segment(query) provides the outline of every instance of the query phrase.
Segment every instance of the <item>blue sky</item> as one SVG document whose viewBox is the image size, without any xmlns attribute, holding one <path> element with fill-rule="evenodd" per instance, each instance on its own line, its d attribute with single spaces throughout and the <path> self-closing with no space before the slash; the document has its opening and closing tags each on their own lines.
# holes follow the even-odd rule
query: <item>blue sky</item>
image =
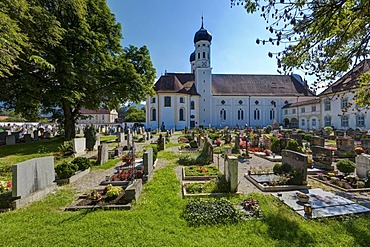
<svg viewBox="0 0 370 247">
<path fill-rule="evenodd" d="M 211 63 L 214 73 L 247 74 L 277 74 L 276 60 L 267 56 L 268 52 L 283 49 L 283 47 L 256 45 L 256 38 L 269 38 L 269 33 L 265 28 L 267 23 L 257 14 L 247 14 L 242 6 L 230 7 L 230 0 L 107 0 L 108 4 L 111 10 L 122 25 L 123 40 L 121 42 L 123 46 L 133 45 L 138 46 L 146 45 L 149 49 L 152 61 L 157 71 L 157 77 L 166 72 L 190 72 L 189 56 L 194 50 L 193 38 L 195 33 L 201 27 L 201 16 L 204 15 L 204 26 L 213 36 L 211 52 Z M 300 71 L 296 73 L 303 75 Z"/>
</svg>

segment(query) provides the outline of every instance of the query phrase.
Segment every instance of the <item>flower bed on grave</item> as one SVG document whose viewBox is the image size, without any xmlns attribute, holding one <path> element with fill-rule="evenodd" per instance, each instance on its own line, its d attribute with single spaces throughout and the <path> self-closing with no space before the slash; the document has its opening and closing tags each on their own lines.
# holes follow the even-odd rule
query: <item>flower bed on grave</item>
<svg viewBox="0 0 370 247">
<path fill-rule="evenodd" d="M 103 189 L 99 190 L 94 190 L 87 194 L 82 194 L 77 201 L 70 206 L 66 208 L 67 211 L 71 211 L 83 209 L 96 209 L 100 208 L 107 209 L 122 209 L 127 210 L 131 208 L 131 203 L 125 197 L 125 191 L 122 187 L 118 186 L 113 186 L 110 184 Z"/>
<path fill-rule="evenodd" d="M 183 168 L 183 180 L 208 180 L 216 178 L 220 175 L 222 175 L 221 173 L 216 166 L 210 165 L 205 166 L 199 165 L 200 166 L 193 165 L 195 166 L 188 166 Z"/>
<path fill-rule="evenodd" d="M 348 192 L 370 191 L 370 181 L 366 180 L 361 180 L 357 177 L 352 175 L 347 176 L 339 175 L 335 175 L 335 173 L 331 173 L 329 172 L 328 174 L 318 173 L 315 175 L 310 176 L 310 178 L 322 183 L 343 191 Z"/>
<path fill-rule="evenodd" d="M 184 182 L 182 188 L 183 186 L 183 193 L 184 197 L 186 197 L 191 196 L 189 197 L 198 196 L 202 197 L 213 196 L 218 196 L 228 194 L 230 191 L 230 187 L 228 182 L 226 182 L 224 175 L 222 175 L 209 181 L 189 182 Z"/>
</svg>

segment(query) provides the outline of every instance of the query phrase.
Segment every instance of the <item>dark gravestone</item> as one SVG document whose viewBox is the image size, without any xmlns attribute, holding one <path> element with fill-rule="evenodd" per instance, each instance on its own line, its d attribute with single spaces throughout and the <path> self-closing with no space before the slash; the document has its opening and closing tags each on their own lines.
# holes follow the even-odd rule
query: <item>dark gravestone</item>
<svg viewBox="0 0 370 247">
<path fill-rule="evenodd" d="M 306 185 L 307 183 L 307 176 L 308 160 L 308 156 L 304 154 L 297 152 L 285 149 L 283 150 L 282 151 L 282 161 L 283 165 L 284 163 L 288 164 L 293 168 L 291 169 L 296 170 L 302 173 L 303 175 L 302 185 Z"/>
<path fill-rule="evenodd" d="M 366 154 L 370 154 L 370 139 L 361 139 L 361 147 L 365 150 Z"/>
<path fill-rule="evenodd" d="M 335 132 L 335 136 L 340 137 L 344 137 L 346 132 L 343 130 L 336 130 Z"/>
<path fill-rule="evenodd" d="M 351 129 L 346 130 L 346 136 L 348 137 L 352 137 L 353 138 L 355 134 L 355 131 L 354 130 L 350 128 Z"/>
<path fill-rule="evenodd" d="M 329 171 L 333 171 L 334 170 L 334 166 L 332 166 L 333 154 L 332 150 L 324 147 L 318 146 L 313 146 L 312 148 L 311 146 L 312 154 L 312 158 L 314 162 L 314 166 L 318 168 L 321 168 Z"/>
<path fill-rule="evenodd" d="M 300 134 L 292 134 L 291 133 L 290 138 L 293 139 L 297 140 L 298 143 L 301 147 L 302 145 L 303 136 Z"/>
<path fill-rule="evenodd" d="M 153 150 L 154 149 L 150 148 L 144 153 L 143 158 L 144 174 L 148 176 L 149 177 L 151 176 L 153 169 L 153 162 L 154 164 L 153 155 Z"/>
<path fill-rule="evenodd" d="M 25 133 L 24 138 L 25 143 L 29 143 L 33 141 L 32 140 L 31 134 L 26 134 Z"/>
<path fill-rule="evenodd" d="M 325 139 L 323 137 L 317 136 L 313 136 L 311 139 L 311 146 L 317 146 L 324 147 L 325 143 Z"/>
<path fill-rule="evenodd" d="M 109 157 L 108 148 L 108 144 L 104 143 L 98 146 L 98 159 L 97 161 L 98 165 L 101 165 L 107 162 Z"/>
<path fill-rule="evenodd" d="M 337 138 L 336 142 L 337 150 L 340 152 L 345 152 L 349 150 L 354 150 L 354 139 L 346 138 Z"/>
<path fill-rule="evenodd" d="M 282 149 L 285 149 L 289 140 L 292 140 L 289 138 L 280 138 L 280 144 Z"/>
</svg>

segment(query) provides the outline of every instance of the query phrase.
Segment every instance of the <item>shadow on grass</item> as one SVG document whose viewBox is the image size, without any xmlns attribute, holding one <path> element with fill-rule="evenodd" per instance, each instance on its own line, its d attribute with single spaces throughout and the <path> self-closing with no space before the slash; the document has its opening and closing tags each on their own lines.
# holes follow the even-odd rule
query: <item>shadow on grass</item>
<svg viewBox="0 0 370 247">
<path fill-rule="evenodd" d="M 96 212 L 96 209 L 87 209 L 83 210 L 79 210 L 72 212 L 74 214 L 69 217 L 66 218 L 61 221 L 60 220 L 60 224 L 71 222 L 73 222 L 81 220 L 90 213 L 95 212 Z"/>
<path fill-rule="evenodd" d="M 12 193 L 10 190 L 9 192 L 1 193 L 0 196 L 0 212 L 6 212 L 11 210 L 12 208 L 11 203 L 16 199 L 12 197 Z"/>
<path fill-rule="evenodd" d="M 310 234 L 300 227 L 300 225 L 296 222 L 286 217 L 288 216 L 281 215 L 277 212 L 266 216 L 264 221 L 268 227 L 268 236 L 275 240 L 279 240 L 279 246 L 309 246 L 314 245 L 316 241 L 314 239 Z"/>
<path fill-rule="evenodd" d="M 62 139 L 58 138 L 59 139 L 45 140 L 29 143 L 20 143 L 15 145 L 3 146 L 0 147 L 0 158 L 2 158 L 11 155 L 28 155 L 38 153 L 44 153 L 57 152 L 59 151 L 58 147 L 63 143 Z"/>
</svg>

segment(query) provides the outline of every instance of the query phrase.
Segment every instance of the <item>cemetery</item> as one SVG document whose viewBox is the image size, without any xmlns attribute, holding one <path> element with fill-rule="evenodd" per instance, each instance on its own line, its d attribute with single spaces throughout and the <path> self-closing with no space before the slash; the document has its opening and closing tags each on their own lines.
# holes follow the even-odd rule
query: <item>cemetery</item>
<svg viewBox="0 0 370 247">
<path fill-rule="evenodd" d="M 235 224 L 235 231 L 240 223 L 258 220 L 263 224 L 271 224 L 277 213 L 283 217 L 292 218 L 300 225 L 320 227 L 313 221 L 302 222 L 297 216 L 303 219 L 334 218 L 359 214 L 358 224 L 363 225 L 367 222 L 370 203 L 368 195 L 361 204 L 324 189 L 330 188 L 347 193 L 368 193 L 368 172 L 370 168 L 370 159 L 365 150 L 366 145 L 355 141 L 350 149 L 342 147 L 353 142 L 341 140 L 335 141 L 336 148 L 325 138 L 314 135 L 309 139 L 306 133 L 298 133 L 282 130 L 267 133 L 266 129 L 194 129 L 180 132 L 171 130 L 165 132 L 134 130 L 122 132 L 118 129 L 111 135 L 106 136 L 96 133 L 96 139 L 89 151 L 86 139 L 82 137 L 67 143 L 52 136 L 50 140 L 38 140 L 39 143 L 52 141 L 57 146 L 51 156 L 27 160 L 31 164 L 30 170 L 22 171 L 14 167 L 24 167 L 14 164 L 12 169 L 18 173 L 2 172 L 2 180 L 0 190 L 0 200 L 6 195 L 8 199 L 8 209 L 0 204 L 2 211 L 9 211 L 9 204 L 17 214 L 19 207 L 34 207 L 39 204 L 33 202 L 50 198 L 69 198 L 59 205 L 64 211 L 74 213 L 94 210 L 101 218 L 105 218 L 104 211 L 111 210 L 116 215 L 127 210 L 147 215 L 153 208 L 144 206 L 147 200 L 159 200 L 161 210 L 176 211 L 181 219 L 185 220 L 187 226 Z M 355 162 L 342 166 L 343 160 L 350 160 L 340 154 L 359 147 L 363 148 L 365 152 L 356 152 Z M 83 189 L 77 197 L 67 191 L 80 185 Z M 308 233 L 317 238 L 313 243 L 332 241 L 325 238 L 321 239 L 313 232 Z M 96 177 L 95 182 L 84 183 L 96 172 L 101 175 Z M 214 208 L 228 213 L 216 217 L 217 213 Z M 169 207 L 173 203 L 184 206 L 176 209 Z M 2 146 L 14 148 L 27 143 Z M 264 156 L 274 156 L 280 160 L 268 159 Z M 336 185 L 330 185 L 327 181 L 338 181 Z M 342 184 L 346 179 L 352 188 Z M 18 175 L 22 172 L 35 175 Z M 288 225 L 283 225 L 283 229 L 290 229 Z M 158 186 L 154 193 L 152 186 Z M 27 176 L 30 180 L 20 179 Z"/>
</svg>

